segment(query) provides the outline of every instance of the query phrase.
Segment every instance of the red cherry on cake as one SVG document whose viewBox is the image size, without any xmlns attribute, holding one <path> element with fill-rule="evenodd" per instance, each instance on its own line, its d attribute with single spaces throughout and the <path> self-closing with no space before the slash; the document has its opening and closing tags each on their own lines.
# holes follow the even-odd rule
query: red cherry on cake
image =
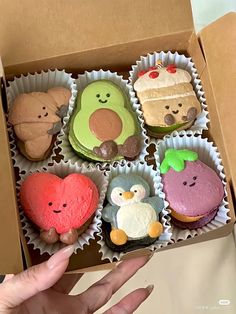
<svg viewBox="0 0 236 314">
<path fill-rule="evenodd" d="M 170 73 L 176 73 L 176 65 L 175 64 L 171 64 L 167 66 L 169 67 L 166 68 L 166 72 L 167 71 Z"/>
<path fill-rule="evenodd" d="M 159 75 L 160 74 L 156 71 L 153 71 L 149 73 L 149 77 L 153 79 L 157 78 Z"/>
<path fill-rule="evenodd" d="M 20 190 L 20 200 L 25 213 L 32 222 L 36 224 L 44 234 L 45 239 L 45 232 L 51 233 L 54 238 L 56 233 L 66 238 L 67 233 L 70 234 L 74 231 L 75 235 L 76 230 L 82 226 L 90 218 L 97 208 L 99 197 L 97 187 L 91 179 L 84 175 L 76 173 L 68 175 L 64 180 L 53 174 L 47 173 L 36 173 L 27 177 L 23 183 Z"/>
</svg>

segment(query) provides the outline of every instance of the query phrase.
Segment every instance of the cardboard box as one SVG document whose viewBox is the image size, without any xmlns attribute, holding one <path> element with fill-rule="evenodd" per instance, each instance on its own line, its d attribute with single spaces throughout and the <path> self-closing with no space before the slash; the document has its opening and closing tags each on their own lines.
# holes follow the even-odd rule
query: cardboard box
<svg viewBox="0 0 236 314">
<path fill-rule="evenodd" d="M 205 132 L 204 136 L 214 140 L 220 151 L 224 166 L 227 179 L 227 189 L 231 220 L 223 227 L 197 237 L 176 243 L 160 250 L 165 250 L 184 245 L 224 236 L 232 231 L 235 218 L 234 212 L 236 179 L 236 144 L 232 135 L 232 129 L 236 116 L 234 101 L 236 97 L 236 61 L 235 54 L 236 33 L 231 31 L 236 28 L 236 14 L 230 13 L 207 27 L 201 32 L 199 39 L 194 31 L 190 0 L 169 0 L 165 1 L 157 0 L 116 1 L 102 0 L 98 2 L 91 0 L 66 1 L 58 0 L 34 2 L 32 7 L 32 0 L 15 1 L 11 4 L 6 0 L 2 0 L 0 6 L 1 17 L 0 26 L 0 54 L 2 58 L 6 78 L 11 80 L 14 75 L 56 68 L 65 69 L 76 74 L 89 70 L 102 68 L 120 72 L 127 76 L 132 64 L 142 55 L 155 51 L 176 51 L 192 57 L 202 81 L 210 116 L 210 127 L 209 132 Z M 2 86 L 2 103 L 0 107 L 0 205 L 0 249 L 2 258 L 0 260 L 0 273 L 15 273 L 20 271 L 25 267 L 38 263 L 48 258 L 46 254 L 40 256 L 38 251 L 27 245 L 20 226 L 16 201 L 14 178 L 3 109 L 7 107 L 4 95 L 4 86 Z M 86 246 L 83 252 L 72 256 L 68 270 L 74 271 L 94 270 L 112 266 L 100 260 L 101 256 L 98 252 L 96 241 L 92 241 L 90 246 Z M 144 249 L 127 254 L 125 258 L 149 253 Z M 3 81 L 3 68 L 0 72 Z"/>
</svg>

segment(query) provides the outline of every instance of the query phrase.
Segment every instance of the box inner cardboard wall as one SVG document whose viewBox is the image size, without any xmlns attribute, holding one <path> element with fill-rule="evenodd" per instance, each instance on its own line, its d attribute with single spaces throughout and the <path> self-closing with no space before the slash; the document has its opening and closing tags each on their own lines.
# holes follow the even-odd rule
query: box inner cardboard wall
<svg viewBox="0 0 236 314">
<path fill-rule="evenodd" d="M 22 255 L 20 243 L 20 231 L 18 217 L 18 213 L 16 209 L 15 184 L 12 166 L 9 160 L 10 149 L 9 148 L 8 139 L 2 102 L 1 93 L 0 94 L 0 136 L 1 140 L 0 157 L 0 205 L 1 203 L 0 218 L 1 225 L 0 232 L 0 251 L 3 252 L 1 256 L 0 269 L 2 274 L 18 272 L 23 268 L 22 259 Z M 10 270 L 9 268 L 9 261 L 13 261 Z"/>
</svg>

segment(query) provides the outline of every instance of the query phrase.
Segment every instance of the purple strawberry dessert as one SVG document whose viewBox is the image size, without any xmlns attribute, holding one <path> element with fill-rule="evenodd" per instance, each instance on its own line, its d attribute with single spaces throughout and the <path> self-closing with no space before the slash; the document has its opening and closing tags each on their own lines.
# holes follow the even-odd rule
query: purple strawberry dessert
<svg viewBox="0 0 236 314">
<path fill-rule="evenodd" d="M 168 149 L 165 153 L 165 157 L 161 164 L 160 170 L 161 170 L 163 186 L 164 191 L 171 210 L 172 221 L 177 227 L 182 228 L 194 229 L 202 227 L 208 223 L 214 218 L 223 199 L 224 195 L 224 188 L 222 183 L 216 172 L 199 160 L 196 152 L 185 149 L 184 150 Z"/>
</svg>

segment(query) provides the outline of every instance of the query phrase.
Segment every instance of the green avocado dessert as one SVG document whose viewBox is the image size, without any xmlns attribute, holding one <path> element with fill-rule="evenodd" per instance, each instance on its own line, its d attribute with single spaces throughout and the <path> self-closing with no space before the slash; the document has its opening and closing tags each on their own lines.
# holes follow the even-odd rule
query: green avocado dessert
<svg viewBox="0 0 236 314">
<path fill-rule="evenodd" d="M 87 85 L 78 95 L 75 108 L 70 121 L 69 130 L 69 140 L 72 147 L 77 154 L 90 160 L 99 161 L 113 161 L 125 158 L 131 160 L 135 159 L 140 154 L 141 148 L 141 130 L 136 116 L 132 109 L 127 96 L 115 83 L 107 80 L 97 80 Z"/>
</svg>

